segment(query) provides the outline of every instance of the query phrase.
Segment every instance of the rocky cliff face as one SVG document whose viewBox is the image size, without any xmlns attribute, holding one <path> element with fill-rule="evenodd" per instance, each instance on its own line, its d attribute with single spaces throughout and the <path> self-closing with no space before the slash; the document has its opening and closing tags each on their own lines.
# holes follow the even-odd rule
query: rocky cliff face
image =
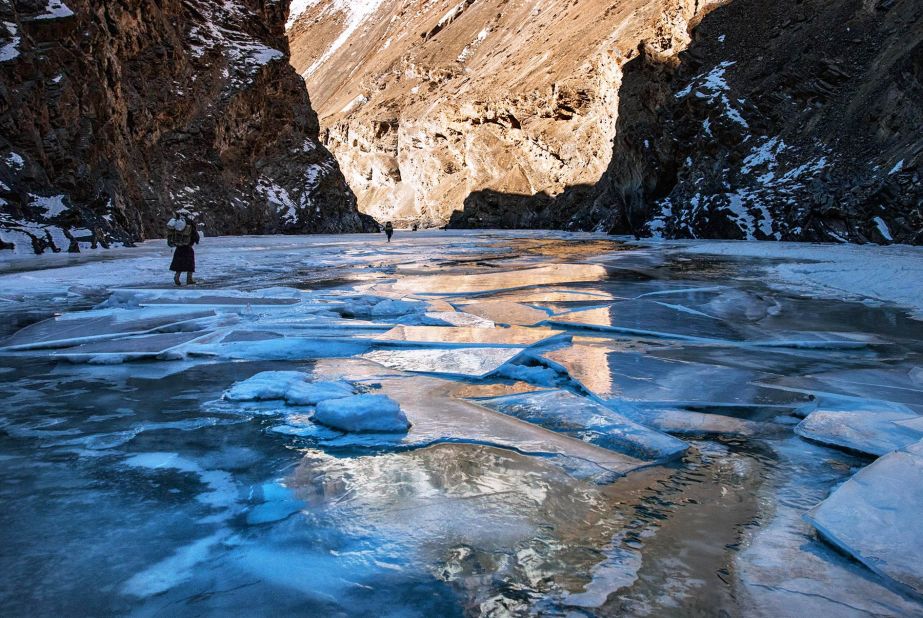
<svg viewBox="0 0 923 618">
<path fill-rule="evenodd" d="M 159 235 L 172 208 L 185 207 L 199 213 L 210 233 L 315 232 L 359 231 L 371 223 L 356 212 L 354 199 L 330 153 L 318 142 L 318 123 L 301 80 L 287 62 L 288 48 L 284 30 L 288 6 L 283 0 L 166 0 L 140 3 L 91 0 L 17 0 L 0 3 L 0 236 L 6 249 L 42 251 L 79 248 L 83 242 L 133 241 Z"/>
<path fill-rule="evenodd" d="M 920 173 L 923 133 L 923 5 L 913 0 L 783 0 L 770 6 L 753 0 L 734 0 L 705 17 L 693 30 L 693 41 L 678 57 L 644 52 L 625 71 L 612 162 L 596 188 L 593 206 L 579 208 L 566 223 L 578 227 L 603 226 L 619 233 L 658 234 L 669 237 L 739 238 L 871 242 L 923 243 L 923 185 Z"/>
<path fill-rule="evenodd" d="M 550 0 L 542 2 L 515 0 L 362 0 L 302 0 L 292 5 L 301 11 L 289 25 L 293 64 L 305 77 L 324 126 L 325 142 L 338 158 L 363 210 L 379 219 L 442 225 L 475 192 L 509 196 L 558 195 L 570 186 L 596 182 L 609 164 L 615 130 L 622 64 L 635 53 L 639 41 L 649 37 L 666 53 L 677 53 L 688 41 L 685 24 L 709 3 L 692 0 L 604 2 L 600 0 Z"/>
<path fill-rule="evenodd" d="M 300 0 L 303 11 L 289 27 L 295 67 L 307 77 L 325 127 L 325 139 L 341 161 L 363 209 L 380 217 L 441 222 L 447 217 L 458 227 L 558 227 L 663 236 L 921 243 L 923 119 L 923 5 L 912 0 L 781 0 L 770 7 L 755 0 L 641 2 L 481 0 L 411 2 L 407 0 Z"/>
</svg>

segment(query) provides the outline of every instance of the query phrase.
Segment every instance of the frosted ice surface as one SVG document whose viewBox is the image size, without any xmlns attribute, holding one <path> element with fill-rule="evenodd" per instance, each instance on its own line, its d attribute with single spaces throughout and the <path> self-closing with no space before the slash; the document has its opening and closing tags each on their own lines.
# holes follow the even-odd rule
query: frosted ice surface
<svg viewBox="0 0 923 618">
<path fill-rule="evenodd" d="M 923 408 L 923 374 L 918 366 L 911 364 L 890 365 L 882 363 L 877 368 L 859 369 L 850 369 L 813 373 L 806 376 L 786 376 L 772 379 L 767 383 L 796 390 L 825 392 L 867 399 L 874 399 Z"/>
<path fill-rule="evenodd" d="M 923 431 L 918 431 L 897 422 L 923 419 L 909 410 L 889 410 L 884 406 L 875 408 L 872 402 L 853 409 L 819 409 L 813 412 L 796 427 L 795 431 L 801 436 L 824 444 L 841 447 L 868 454 L 878 456 L 909 445 L 923 438 Z"/>
<path fill-rule="evenodd" d="M 265 524 L 283 520 L 300 511 L 305 504 L 296 498 L 291 490 L 275 483 L 267 483 L 252 489 L 250 500 L 258 503 L 247 511 L 247 523 L 251 525 Z"/>
<path fill-rule="evenodd" d="M 419 349 L 397 350 L 378 350 L 362 354 L 362 358 L 369 360 L 389 368 L 403 371 L 475 377 L 483 377 L 495 371 L 521 353 L 525 348 L 493 347 L 470 347 L 455 349 Z"/>
<path fill-rule="evenodd" d="M 894 581 L 917 595 L 923 595 L 923 571 L 920 567 L 920 549 L 923 543 L 923 440 L 904 449 L 887 454 L 859 472 L 836 490 L 824 501 L 807 514 L 806 518 L 826 540 L 853 556 L 874 571 Z"/>
<path fill-rule="evenodd" d="M 623 352 L 620 347 L 601 344 L 579 344 L 542 353 L 543 358 L 566 369 L 568 373 L 590 391 L 606 400 L 626 400 L 649 404 L 733 406 L 790 406 L 802 403 L 810 399 L 806 395 L 756 385 L 755 381 L 766 377 L 765 373 L 732 367 L 670 360 L 634 352 Z"/>
<path fill-rule="evenodd" d="M 682 441 L 639 424 L 612 410 L 586 398 L 577 396 L 567 391 L 555 390 L 513 395 L 478 401 L 481 405 L 550 430 L 567 434 L 589 443 L 644 459 L 653 460 L 671 459 L 684 453 L 688 445 Z"/>
<path fill-rule="evenodd" d="M 532 326 L 549 318 L 548 313 L 523 304 L 509 301 L 485 301 L 463 305 L 464 311 L 497 323 L 511 325 Z"/>
<path fill-rule="evenodd" d="M 526 347 L 542 342 L 547 342 L 562 335 L 564 331 L 539 328 L 526 328 L 520 327 L 494 328 L 420 326 L 397 326 L 387 332 L 375 337 L 376 340 L 387 342 L 439 346 L 504 347 Z"/>
<path fill-rule="evenodd" d="M 608 307 L 576 311 L 556 316 L 548 320 L 550 324 L 661 337 L 686 339 L 735 340 L 741 339 L 740 333 L 728 322 L 688 307 L 649 300 L 629 300 L 615 303 Z"/>
<path fill-rule="evenodd" d="M 378 394 L 362 394 L 349 397 L 334 399 L 327 399 L 319 403 L 314 417 L 315 421 L 338 430 L 349 432 L 370 432 L 397 433 L 406 431 L 409 427 L 408 420 L 397 403 L 386 395 Z"/>
</svg>

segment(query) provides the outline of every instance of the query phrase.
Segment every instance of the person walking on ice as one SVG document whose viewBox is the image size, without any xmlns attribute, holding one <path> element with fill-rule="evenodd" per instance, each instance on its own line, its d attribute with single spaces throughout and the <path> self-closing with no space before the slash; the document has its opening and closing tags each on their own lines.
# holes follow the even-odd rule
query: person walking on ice
<svg viewBox="0 0 923 618">
<path fill-rule="evenodd" d="M 387 237 L 387 242 L 391 243 L 390 242 L 392 236 L 394 231 L 394 229 L 391 221 L 388 221 L 384 227 L 384 231 Z"/>
<path fill-rule="evenodd" d="M 168 245 L 175 248 L 172 260 L 169 269 L 174 272 L 174 285 L 181 286 L 180 275 L 185 271 L 187 285 L 194 285 L 193 273 L 195 272 L 195 253 L 192 245 L 199 243 L 200 239 L 192 214 L 188 210 L 180 209 L 175 212 L 174 217 L 167 222 L 167 237 Z"/>
</svg>

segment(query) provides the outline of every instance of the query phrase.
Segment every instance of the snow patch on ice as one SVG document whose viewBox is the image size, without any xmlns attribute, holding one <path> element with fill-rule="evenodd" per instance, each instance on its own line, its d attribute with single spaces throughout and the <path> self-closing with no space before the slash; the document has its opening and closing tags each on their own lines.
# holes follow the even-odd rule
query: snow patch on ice
<svg viewBox="0 0 923 618">
<path fill-rule="evenodd" d="M 405 432 L 411 426 L 397 402 L 386 395 L 378 394 L 363 394 L 345 398 L 325 400 L 318 404 L 314 420 L 322 424 L 347 432 L 370 432 L 393 433 Z"/>
</svg>

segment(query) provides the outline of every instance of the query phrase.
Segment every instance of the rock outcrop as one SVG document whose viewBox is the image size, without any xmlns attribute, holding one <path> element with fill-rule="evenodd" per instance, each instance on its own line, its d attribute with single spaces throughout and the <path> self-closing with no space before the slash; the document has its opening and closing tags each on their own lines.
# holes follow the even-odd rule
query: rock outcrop
<svg viewBox="0 0 923 618">
<path fill-rule="evenodd" d="M 289 24 L 293 64 L 305 78 L 322 121 L 324 141 L 336 155 L 358 199 L 360 209 L 380 219 L 442 225 L 475 192 L 530 197 L 540 192 L 554 197 L 570 186 L 596 182 L 608 166 L 615 129 L 622 64 L 635 53 L 640 40 L 654 37 L 665 51 L 676 53 L 689 41 L 684 24 L 710 3 L 682 0 L 604 2 L 599 0 L 529 2 L 504 0 L 436 0 L 424 3 L 413 0 L 308 0 L 298 3 L 303 10 Z"/>
<path fill-rule="evenodd" d="M 329 232 L 371 230 L 372 222 L 357 212 L 353 196 L 332 156 L 318 141 L 318 123 L 301 79 L 290 67 L 284 27 L 288 2 L 257 0 L 167 0 L 137 3 L 94 0 L 16 0 L 0 3 L 0 236 L 6 249 L 75 250 L 85 243 L 130 242 L 163 234 L 164 222 L 173 208 L 184 207 L 199 213 L 209 233 Z"/>
</svg>

